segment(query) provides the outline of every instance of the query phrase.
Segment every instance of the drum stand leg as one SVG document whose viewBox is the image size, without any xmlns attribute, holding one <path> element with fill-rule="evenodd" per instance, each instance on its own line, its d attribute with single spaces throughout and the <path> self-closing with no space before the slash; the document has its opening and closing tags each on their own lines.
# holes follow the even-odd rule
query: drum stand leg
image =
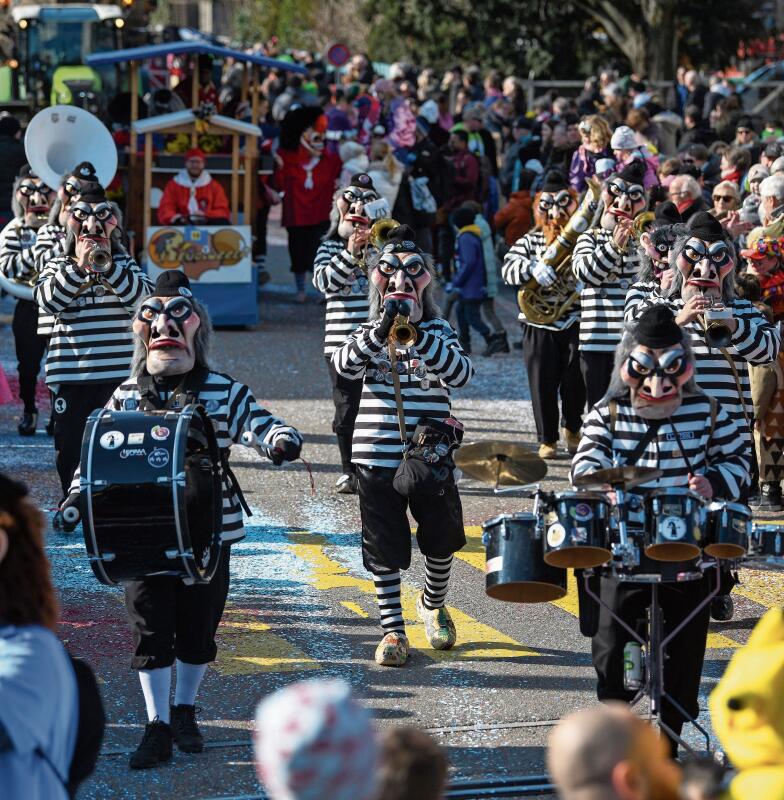
<svg viewBox="0 0 784 800">
<path fill-rule="evenodd" d="M 612 618 L 637 642 L 646 649 L 646 682 L 630 703 L 630 707 L 636 705 L 643 697 L 648 696 L 650 705 L 649 720 L 655 719 L 659 728 L 685 748 L 693 756 L 697 755 L 693 749 L 681 736 L 676 734 L 661 719 L 662 700 L 671 704 L 684 720 L 693 724 L 705 739 L 707 752 L 711 751 L 711 736 L 700 723 L 689 715 L 681 705 L 664 691 L 664 663 L 666 656 L 666 647 L 679 632 L 707 606 L 718 593 L 719 589 L 718 574 L 719 562 L 715 561 L 716 584 L 713 590 L 663 639 L 663 626 L 664 622 L 659 601 L 659 584 L 651 584 L 651 600 L 647 616 L 647 635 L 642 637 L 590 588 L 588 570 L 584 575 L 585 590 L 589 597 L 607 610 Z"/>
</svg>

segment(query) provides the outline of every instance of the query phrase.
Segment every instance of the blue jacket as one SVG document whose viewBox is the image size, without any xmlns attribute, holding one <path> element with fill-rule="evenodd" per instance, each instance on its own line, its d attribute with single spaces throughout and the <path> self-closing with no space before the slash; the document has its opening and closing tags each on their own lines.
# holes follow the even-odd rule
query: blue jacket
<svg viewBox="0 0 784 800">
<path fill-rule="evenodd" d="M 452 281 L 453 286 L 460 291 L 461 297 L 466 300 L 483 300 L 486 296 L 486 276 L 482 242 L 480 229 L 475 225 L 468 225 L 460 230 L 457 239 L 457 256 L 458 270 Z"/>
</svg>

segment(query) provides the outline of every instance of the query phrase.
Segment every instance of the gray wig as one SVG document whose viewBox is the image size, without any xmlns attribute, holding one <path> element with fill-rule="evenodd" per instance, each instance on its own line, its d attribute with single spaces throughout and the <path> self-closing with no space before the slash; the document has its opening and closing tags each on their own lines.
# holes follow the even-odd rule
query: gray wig
<svg viewBox="0 0 784 800">
<path fill-rule="evenodd" d="M 691 234 L 682 229 L 678 236 L 671 250 L 669 260 L 670 268 L 673 272 L 673 279 L 666 296 L 670 298 L 681 295 L 681 291 L 683 287 L 683 277 L 677 266 L 677 258 L 683 250 L 689 239 L 694 238 Z M 735 269 L 737 264 L 733 240 L 725 231 L 721 240 L 724 241 L 733 259 L 733 267 L 725 276 L 722 287 L 722 299 L 725 304 L 731 303 L 735 298 Z"/>
<path fill-rule="evenodd" d="M 213 329 L 209 313 L 204 305 L 199 302 L 195 297 L 188 298 L 193 306 L 195 312 L 199 315 L 201 323 L 194 337 L 195 365 L 210 369 L 209 355 L 212 338 Z M 134 351 L 131 363 L 131 376 L 136 377 L 148 374 L 146 370 L 147 348 L 141 338 L 134 334 Z M 131 321 L 135 320 L 142 305 L 150 297 L 145 297 L 136 305 Z"/>
<path fill-rule="evenodd" d="M 426 268 L 431 277 L 431 281 L 425 288 L 422 295 L 423 321 L 441 317 L 441 310 L 435 301 L 434 296 L 435 273 L 432 256 L 422 253 Z M 382 254 L 378 253 L 371 260 L 368 268 L 369 320 L 375 320 L 381 317 L 383 311 L 381 303 L 382 299 L 381 293 L 371 278 L 373 272 L 376 268 Z"/>
<path fill-rule="evenodd" d="M 673 225 L 661 225 L 650 231 L 651 238 L 654 245 L 662 242 L 666 240 L 667 243 L 685 233 L 685 228 L 681 223 Z M 637 250 L 640 260 L 640 267 L 637 274 L 637 281 L 648 283 L 657 281 L 654 271 L 653 261 L 640 243 Z"/>
<path fill-rule="evenodd" d="M 14 181 L 12 189 L 11 201 L 12 213 L 16 219 L 20 219 L 24 216 L 25 212 L 21 204 L 17 198 L 17 192 L 22 181 L 31 179 L 27 174 L 26 176 L 18 176 Z M 47 185 L 45 191 L 51 193 L 51 191 Z"/>
<path fill-rule="evenodd" d="M 333 200 L 331 208 L 329 221 L 330 223 L 329 228 L 322 238 L 322 241 L 341 238 L 338 233 L 338 228 L 340 221 L 340 214 L 338 208 L 337 201 L 347 189 L 348 184 L 337 189 L 333 195 Z M 378 200 L 382 197 L 377 189 L 373 188 L 373 190 L 376 194 Z"/>
<path fill-rule="evenodd" d="M 636 333 L 636 323 L 626 323 L 621 341 L 615 350 L 613 371 L 611 380 L 603 401 L 607 401 L 624 397 L 629 391 L 629 387 L 623 380 L 620 373 L 621 367 L 626 361 L 639 342 Z M 682 386 L 683 394 L 704 394 L 703 390 L 698 387 L 696 380 L 696 370 L 690 379 Z M 686 357 L 691 363 L 695 364 L 693 349 L 688 335 L 685 331 L 681 343 Z"/>
</svg>

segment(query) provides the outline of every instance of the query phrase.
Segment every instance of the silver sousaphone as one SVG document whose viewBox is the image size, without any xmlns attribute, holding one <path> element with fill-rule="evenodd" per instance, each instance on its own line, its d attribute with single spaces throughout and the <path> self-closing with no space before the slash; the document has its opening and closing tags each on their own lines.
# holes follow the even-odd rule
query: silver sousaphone
<svg viewBox="0 0 784 800">
<path fill-rule="evenodd" d="M 27 159 L 32 169 L 46 185 L 56 192 L 59 187 L 63 176 L 81 162 L 87 160 L 94 165 L 100 184 L 105 188 L 111 183 L 117 170 L 118 161 L 117 150 L 111 134 L 101 120 L 86 110 L 70 105 L 57 105 L 43 109 L 34 116 L 27 127 L 24 142 Z M 20 299 L 32 300 L 35 278 L 25 281 L 9 278 L 0 272 L 0 289 Z"/>
</svg>

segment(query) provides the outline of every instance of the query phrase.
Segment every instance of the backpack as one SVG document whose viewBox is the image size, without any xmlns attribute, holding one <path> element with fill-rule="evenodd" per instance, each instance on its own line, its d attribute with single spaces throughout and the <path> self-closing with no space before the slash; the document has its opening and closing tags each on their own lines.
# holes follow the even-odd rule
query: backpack
<svg viewBox="0 0 784 800">
<path fill-rule="evenodd" d="M 69 655 L 76 679 L 78 698 L 78 710 L 79 716 L 77 736 L 68 777 L 67 789 L 71 798 L 75 797 L 78 787 L 95 769 L 103 739 L 106 721 L 104 710 L 96 678 L 92 668 L 83 659 L 74 657 Z"/>
</svg>

